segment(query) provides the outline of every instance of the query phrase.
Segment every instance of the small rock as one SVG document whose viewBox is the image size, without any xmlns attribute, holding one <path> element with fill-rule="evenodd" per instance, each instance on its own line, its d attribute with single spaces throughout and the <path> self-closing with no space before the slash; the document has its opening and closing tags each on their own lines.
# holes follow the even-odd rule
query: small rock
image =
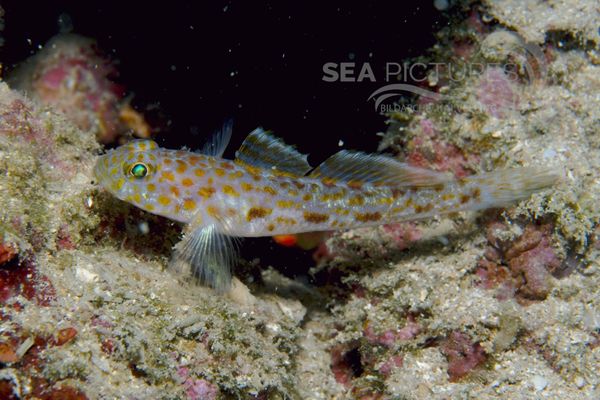
<svg viewBox="0 0 600 400">
<path fill-rule="evenodd" d="M 548 384 L 548 382 L 544 377 L 537 375 L 532 378 L 532 383 L 536 391 L 541 391 L 545 389 Z"/>
<path fill-rule="evenodd" d="M 586 382 L 584 378 L 580 376 L 576 376 L 574 380 L 575 385 L 580 389 L 585 386 Z"/>
<path fill-rule="evenodd" d="M 250 306 L 255 305 L 256 299 L 251 293 L 247 286 L 235 277 L 232 280 L 231 288 L 227 294 L 230 299 L 241 305 L 246 306 Z"/>
<path fill-rule="evenodd" d="M 14 348 L 8 343 L 0 343 L 0 363 L 13 363 L 19 360 L 16 352 Z"/>
<path fill-rule="evenodd" d="M 17 252 L 13 246 L 9 244 L 2 243 L 1 245 L 0 243 L 0 265 L 3 265 L 11 261 L 17 254 Z"/>
</svg>

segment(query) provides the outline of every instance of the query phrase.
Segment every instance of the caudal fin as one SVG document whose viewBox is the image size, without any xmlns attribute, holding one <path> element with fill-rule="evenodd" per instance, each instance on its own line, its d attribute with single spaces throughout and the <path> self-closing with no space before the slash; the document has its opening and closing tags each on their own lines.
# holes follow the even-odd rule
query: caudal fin
<svg viewBox="0 0 600 400">
<path fill-rule="evenodd" d="M 496 171 L 466 178 L 466 180 L 477 184 L 481 189 L 483 201 L 480 208 L 489 208 L 506 206 L 516 201 L 525 199 L 529 197 L 534 193 L 548 188 L 559 182 L 561 175 L 556 169 L 544 169 L 536 167 L 522 167 Z"/>
</svg>

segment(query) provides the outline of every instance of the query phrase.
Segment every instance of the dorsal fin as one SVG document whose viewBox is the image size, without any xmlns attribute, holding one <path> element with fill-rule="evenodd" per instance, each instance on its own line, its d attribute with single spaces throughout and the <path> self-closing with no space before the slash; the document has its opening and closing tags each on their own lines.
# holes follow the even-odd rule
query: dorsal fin
<svg viewBox="0 0 600 400">
<path fill-rule="evenodd" d="M 386 156 L 342 150 L 324 161 L 308 175 L 312 178 L 325 178 L 343 182 L 368 183 L 375 185 L 381 185 L 398 187 L 405 186 L 421 187 L 438 185 L 449 181 L 454 178 L 446 174 L 411 166 Z"/>
<path fill-rule="evenodd" d="M 233 122 L 230 118 L 224 124 L 221 130 L 214 132 L 210 139 L 205 143 L 203 147 L 200 151 L 200 153 L 210 156 L 217 157 L 222 157 L 223 154 L 230 140 L 232 135 L 232 130 Z"/>
<path fill-rule="evenodd" d="M 236 162 L 268 170 L 273 170 L 297 176 L 304 176 L 311 168 L 307 160 L 307 155 L 301 154 L 292 147 L 286 144 L 280 139 L 263 130 L 262 128 L 257 128 L 248 135 L 236 153 Z"/>
</svg>

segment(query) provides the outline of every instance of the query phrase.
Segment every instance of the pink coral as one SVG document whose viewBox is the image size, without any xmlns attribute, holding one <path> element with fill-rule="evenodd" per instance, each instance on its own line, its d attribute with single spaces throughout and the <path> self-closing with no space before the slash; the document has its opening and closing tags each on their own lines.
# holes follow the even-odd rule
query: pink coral
<svg viewBox="0 0 600 400">
<path fill-rule="evenodd" d="M 0 266 L 1 266 L 11 261 L 16 257 L 17 253 L 17 251 L 14 246 L 9 243 L 0 243 Z"/>
<path fill-rule="evenodd" d="M 378 368 L 380 373 L 381 373 L 386 377 L 388 377 L 394 369 L 399 368 L 403 366 L 403 357 L 399 355 L 395 355 L 393 356 L 392 356 L 388 359 Z"/>
<path fill-rule="evenodd" d="M 21 99 L 17 98 L 12 101 L 0 109 L 0 135 L 5 135 L 11 140 L 15 140 L 27 142 L 35 145 L 38 158 L 45 163 L 52 165 L 54 171 L 58 172 L 63 175 L 61 178 L 67 178 L 73 176 L 75 172 L 69 164 L 59 157 L 56 151 L 56 144 L 52 135 L 48 134 L 47 128 L 43 126 L 43 122 L 33 116 L 33 109 Z"/>
<path fill-rule="evenodd" d="M 389 224 L 383 226 L 384 231 L 391 236 L 398 250 L 402 250 L 410 247 L 413 243 L 418 241 L 422 238 L 422 234 L 421 230 L 417 227 L 415 223 L 411 222 L 401 222 L 403 223 Z"/>
<path fill-rule="evenodd" d="M 448 359 L 448 373 L 451 381 L 456 382 L 471 372 L 471 371 L 485 363 L 487 357 L 483 349 L 479 343 L 473 343 L 471 339 L 467 334 L 456 331 L 454 331 L 441 343 L 441 351 Z"/>
<path fill-rule="evenodd" d="M 39 306 L 48 306 L 56 297 L 56 291 L 47 277 L 39 273 L 37 266 L 33 258 L 27 258 L 18 265 L 9 266 L 0 268 L 0 302 L 3 303 L 12 298 L 20 295 L 29 300 L 34 300 Z M 21 306 L 15 304 L 16 309 Z"/>
<path fill-rule="evenodd" d="M 99 52 L 94 41 L 77 35 L 69 34 L 62 34 L 55 37 L 19 71 L 15 75 L 14 82 L 38 100 L 65 114 L 73 123 L 83 130 L 94 130 L 101 142 L 108 143 L 113 142 L 120 135 L 131 129 L 140 136 L 147 137 L 150 129 L 144 125 L 130 106 L 122 101 L 125 93 L 122 87 L 112 81 L 117 72 L 112 63 Z"/>
<path fill-rule="evenodd" d="M 522 234 L 517 239 L 507 242 L 500 239 L 501 234 L 508 229 L 503 223 L 493 222 L 488 225 L 487 234 L 490 245 L 486 251 L 483 259 L 479 261 L 476 273 L 480 279 L 480 285 L 485 288 L 492 288 L 500 286 L 499 299 L 505 299 L 515 293 L 520 301 L 541 300 L 545 299 L 552 287 L 552 273 L 559 270 L 563 265 L 551 243 L 552 224 L 539 225 L 531 224 L 527 225 Z"/>
<path fill-rule="evenodd" d="M 518 97 L 513 87 L 513 83 L 503 69 L 498 67 L 487 67 L 480 78 L 477 88 L 477 100 L 484 106 L 488 113 L 495 117 L 499 118 L 504 116 L 508 110 L 515 108 L 518 102 Z"/>
<path fill-rule="evenodd" d="M 406 147 L 408 151 L 406 157 L 406 161 L 412 165 L 439 171 L 449 171 L 459 178 L 467 176 L 472 173 L 470 166 L 478 162 L 479 158 L 475 155 L 462 152 L 456 145 L 448 142 L 441 137 L 433 121 L 429 119 L 425 118 L 419 121 L 418 129 L 421 132 L 408 142 Z"/>
<path fill-rule="evenodd" d="M 341 345 L 339 345 L 332 348 L 331 353 L 331 370 L 333 374 L 336 381 L 341 384 L 349 387 L 354 374 L 353 373 L 351 365 L 346 356 L 347 353 L 346 348 Z"/>
<path fill-rule="evenodd" d="M 509 266 L 515 275 L 519 276 L 522 282 L 519 290 L 520 294 L 527 298 L 536 299 L 545 299 L 551 288 L 551 271 L 558 269 L 561 263 L 555 251 L 550 242 L 550 237 L 551 227 L 548 225 L 537 227 L 529 225 L 526 229 L 524 233 L 513 245 L 506 253 L 506 258 Z"/>
<path fill-rule="evenodd" d="M 186 389 L 186 393 L 189 400 L 213 400 L 217 398 L 218 390 L 215 386 L 208 381 L 202 378 L 191 378 L 189 368 L 181 366 L 177 371 L 177 373 L 182 380 L 183 378 L 183 384 Z"/>
<path fill-rule="evenodd" d="M 388 330 L 378 334 L 374 332 L 370 324 L 367 323 L 363 331 L 364 336 L 370 344 L 381 345 L 387 347 L 391 347 L 396 343 L 400 341 L 407 341 L 412 339 L 418 335 L 421 331 L 421 327 L 410 315 L 405 326 L 396 330 Z"/>
<path fill-rule="evenodd" d="M 209 382 L 204 379 L 195 379 L 185 383 L 188 387 L 186 391 L 189 399 L 194 400 L 213 400 L 217 398 L 217 388 Z"/>
</svg>

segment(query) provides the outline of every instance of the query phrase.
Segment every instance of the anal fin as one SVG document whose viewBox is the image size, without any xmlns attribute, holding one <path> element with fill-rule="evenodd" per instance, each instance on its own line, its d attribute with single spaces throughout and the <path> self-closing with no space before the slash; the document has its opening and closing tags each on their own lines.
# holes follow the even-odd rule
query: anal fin
<svg viewBox="0 0 600 400">
<path fill-rule="evenodd" d="M 231 287 L 232 269 L 237 259 L 237 253 L 236 238 L 219 232 L 217 225 L 210 225 L 189 231 L 176 246 L 169 266 L 177 272 L 190 273 L 196 279 L 222 293 L 226 291 Z"/>
</svg>

